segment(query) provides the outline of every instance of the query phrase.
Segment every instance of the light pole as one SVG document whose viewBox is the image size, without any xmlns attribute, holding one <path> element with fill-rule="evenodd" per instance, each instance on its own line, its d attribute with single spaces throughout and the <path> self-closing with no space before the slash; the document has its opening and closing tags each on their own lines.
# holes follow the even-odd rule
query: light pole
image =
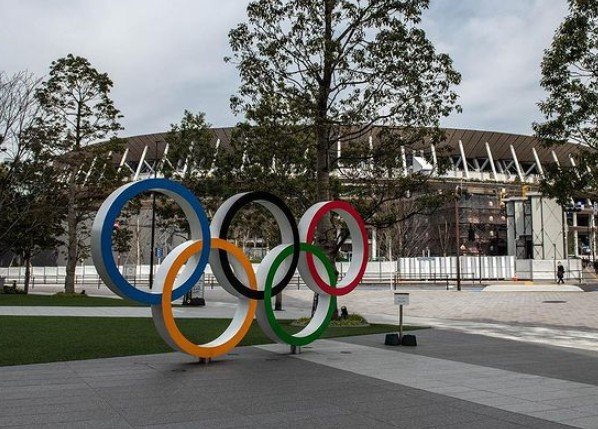
<svg viewBox="0 0 598 429">
<path fill-rule="evenodd" d="M 456 268 L 457 286 L 457 290 L 461 292 L 461 279 L 460 258 L 461 254 L 460 237 L 460 224 L 459 205 L 461 193 L 461 187 L 457 185 L 456 189 L 455 208 L 455 225 L 456 247 L 457 253 Z"/>
<path fill-rule="evenodd" d="M 478 241 L 478 260 L 479 280 L 480 285 L 482 282 L 482 245 L 481 241 Z"/>
<path fill-rule="evenodd" d="M 151 232 L 150 257 L 149 285 L 149 289 L 151 290 L 153 286 L 153 274 L 154 258 L 155 236 L 155 215 L 156 197 L 156 193 L 152 191 L 152 209 Z M 155 142 L 154 150 L 154 154 L 153 175 L 155 179 L 157 176 L 157 168 L 158 164 L 157 157 L 157 148 L 158 142 Z"/>
<path fill-rule="evenodd" d="M 592 208 L 591 231 L 591 235 L 590 242 L 592 249 L 592 260 L 593 268 L 592 266 L 593 269 L 596 263 L 596 253 L 595 249 L 596 245 L 596 217 L 598 214 L 598 203 L 594 201 Z"/>
</svg>

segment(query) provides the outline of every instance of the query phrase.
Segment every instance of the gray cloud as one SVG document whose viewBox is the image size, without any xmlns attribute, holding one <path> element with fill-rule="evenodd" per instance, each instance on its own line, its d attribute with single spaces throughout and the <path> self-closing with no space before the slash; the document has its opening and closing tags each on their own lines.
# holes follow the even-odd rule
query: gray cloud
<svg viewBox="0 0 598 429">
<path fill-rule="evenodd" d="M 210 122 L 217 126 L 232 125 L 237 121 L 228 108 L 229 97 L 239 85 L 236 70 L 221 60 L 229 52 L 227 34 L 230 28 L 244 19 L 246 0 L 175 0 L 167 2 L 156 0 L 108 0 L 93 2 L 80 0 L 28 1 L 0 0 L 0 8 L 4 17 L 0 33 L 0 70 L 11 72 L 27 69 L 41 75 L 47 72 L 50 62 L 70 52 L 87 57 L 98 70 L 108 72 L 114 82 L 113 98 L 124 115 L 125 136 L 161 131 L 180 118 L 184 109 L 205 111 Z M 423 25 L 440 50 L 450 54 L 464 78 L 459 90 L 464 113 L 447 118 L 443 124 L 449 126 L 530 133 L 530 122 L 540 118 L 536 104 L 544 95 L 538 84 L 542 52 L 549 44 L 556 27 L 566 12 L 566 0 L 432 0 L 432 7 L 425 15 Z"/>
<path fill-rule="evenodd" d="M 424 26 L 440 50 L 449 53 L 455 62 L 455 66 L 463 74 L 463 81 L 458 90 L 463 108 L 463 115 L 453 115 L 443 121 L 443 125 L 456 127 L 504 131 L 527 134 L 531 132 L 531 122 L 542 118 L 536 105 L 545 95 L 539 84 L 540 76 L 540 65 L 544 50 L 549 46 L 555 30 L 567 12 L 565 0 L 458 0 L 435 0 L 425 16 Z"/>
</svg>

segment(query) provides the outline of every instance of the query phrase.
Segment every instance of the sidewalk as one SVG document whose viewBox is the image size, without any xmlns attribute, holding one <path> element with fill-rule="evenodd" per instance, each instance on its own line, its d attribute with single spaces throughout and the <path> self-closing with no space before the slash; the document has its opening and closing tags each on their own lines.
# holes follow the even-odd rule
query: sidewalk
<svg viewBox="0 0 598 429">
<path fill-rule="evenodd" d="M 110 428 L 152 427 L 181 428 L 230 428 L 234 427 L 287 428 L 365 428 L 533 428 L 598 427 L 598 353 L 576 351 L 431 329 L 417 332 L 419 346 L 415 348 L 384 347 L 382 335 L 318 341 L 303 349 L 301 355 L 288 355 L 288 346 L 274 345 L 238 348 L 208 365 L 195 363 L 190 357 L 176 353 L 0 368 L 0 427 L 13 426 L 23 428 L 101 427 Z"/>
<path fill-rule="evenodd" d="M 405 308 L 405 323 L 453 330 L 521 341 L 598 351 L 598 292 L 494 292 L 490 293 L 466 291 L 416 291 L 410 290 L 410 306 Z M 393 302 L 393 292 L 388 290 L 355 289 L 352 293 L 338 298 L 339 306 L 346 305 L 350 313 L 360 313 L 373 323 L 397 323 L 397 308 Z M 146 307 L 16 307 L 0 306 L 0 315 L 88 316 L 93 317 L 151 317 L 151 310 Z M 207 305 L 203 307 L 174 307 L 174 315 L 179 318 L 193 318 L 232 317 L 236 306 L 236 298 L 217 287 L 213 290 L 206 290 Z M 314 292 L 306 290 L 286 289 L 283 295 L 283 312 L 277 312 L 277 318 L 294 319 L 309 315 Z"/>
<path fill-rule="evenodd" d="M 88 306 L 83 307 L 69 306 L 0 306 L 0 316 L 33 316 L 80 317 L 131 317 L 135 318 L 142 317 L 152 318 L 151 306 L 143 307 L 137 306 L 133 307 L 119 306 L 102 307 Z M 185 306 L 173 307 L 173 312 L 176 318 L 230 318 L 234 315 L 237 304 L 232 302 L 209 301 L 206 306 Z M 290 306 L 282 311 L 276 311 L 277 317 L 287 319 L 295 319 L 309 315 L 309 309 L 303 310 L 299 308 L 294 308 Z"/>
</svg>

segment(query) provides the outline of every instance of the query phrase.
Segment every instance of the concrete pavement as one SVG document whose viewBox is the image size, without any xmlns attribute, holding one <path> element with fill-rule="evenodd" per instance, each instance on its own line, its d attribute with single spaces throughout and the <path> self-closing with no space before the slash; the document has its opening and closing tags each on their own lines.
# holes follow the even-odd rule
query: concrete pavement
<svg viewBox="0 0 598 429">
<path fill-rule="evenodd" d="M 382 335 L 318 341 L 303 349 L 301 355 L 288 355 L 288 346 L 242 347 L 208 365 L 197 363 L 187 356 L 176 353 L 0 368 L 0 427 L 31 428 L 109 428 L 154 427 L 177 428 L 285 427 L 296 428 L 328 427 L 333 428 L 393 427 L 426 428 L 598 428 L 598 354 L 522 343 L 432 329 L 418 332 L 418 348 L 384 347 Z"/>
<path fill-rule="evenodd" d="M 569 328 L 598 330 L 598 292 L 504 292 L 482 293 L 478 291 L 448 291 L 399 289 L 411 293 L 411 303 L 406 310 L 406 316 L 489 323 L 499 323 L 538 326 L 565 327 Z M 396 307 L 393 303 L 393 292 L 387 289 L 375 289 L 363 287 L 339 298 L 339 305 L 346 305 L 350 311 L 366 315 L 374 322 L 393 320 L 396 315 Z M 299 289 L 288 287 L 283 294 L 283 304 L 286 310 L 307 313 L 311 307 L 313 293 L 305 288 Z M 222 311 L 224 316 L 231 313 L 237 299 L 219 288 L 205 290 L 208 306 L 201 309 L 205 313 Z M 0 306 L 0 314 L 18 310 Z M 99 296 L 110 296 L 103 288 Z M 88 290 L 88 294 L 95 294 L 94 290 Z M 24 311 L 37 311 L 33 309 Z"/>
<path fill-rule="evenodd" d="M 593 350 L 598 349 L 598 292 L 498 292 L 488 293 L 469 291 L 403 290 L 411 293 L 410 305 L 405 309 L 405 323 L 421 325 L 535 343 L 540 343 Z M 339 305 L 346 305 L 350 312 L 362 313 L 370 322 L 397 323 L 397 308 L 393 303 L 393 294 L 391 290 L 359 288 L 350 294 L 339 298 Z M 0 306 L 0 315 L 33 315 L 117 317 L 151 317 L 150 309 L 142 307 L 15 307 Z M 219 288 L 206 290 L 207 306 L 198 308 L 174 307 L 175 317 L 231 317 L 236 305 L 235 298 Z M 285 311 L 276 314 L 281 318 L 293 319 L 309 315 L 313 295 L 310 290 L 287 288 L 284 293 L 283 304 Z"/>
<path fill-rule="evenodd" d="M 201 365 L 178 353 L 32 365 L 0 368 L 0 427 L 32 428 L 159 427 L 304 427 L 517 428 L 556 428 L 567 427 L 598 428 L 598 319 L 594 310 L 598 293 L 528 292 L 456 292 L 411 290 L 411 304 L 406 309 L 406 322 L 437 327 L 417 332 L 418 348 L 384 347 L 382 335 L 318 341 L 298 355 L 288 356 L 288 346 L 272 345 L 239 348 L 209 365 Z M 340 298 L 339 305 L 347 305 L 350 311 L 362 313 L 372 322 L 396 322 L 397 313 L 390 290 L 361 290 Z M 0 315 L 107 316 L 150 317 L 149 307 L 0 307 Z M 229 317 L 235 309 L 235 299 L 218 288 L 206 291 L 207 306 L 202 308 L 174 307 L 176 317 Z M 311 291 L 288 289 L 284 296 L 285 311 L 277 314 L 282 318 L 297 318 L 310 312 Z"/>
</svg>

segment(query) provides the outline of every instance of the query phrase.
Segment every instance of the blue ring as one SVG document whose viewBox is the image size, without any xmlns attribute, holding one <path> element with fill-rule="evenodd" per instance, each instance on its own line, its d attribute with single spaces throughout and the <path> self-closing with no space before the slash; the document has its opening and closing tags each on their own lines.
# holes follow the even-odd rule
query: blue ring
<svg viewBox="0 0 598 429">
<path fill-rule="evenodd" d="M 115 263 L 112 250 L 112 232 L 113 226 L 124 205 L 133 198 L 144 192 L 152 190 L 159 192 L 168 191 L 179 195 L 189 203 L 199 222 L 202 236 L 193 238 L 209 243 L 211 239 L 208 219 L 204 209 L 194 194 L 181 184 L 165 179 L 149 179 L 136 182 L 127 187 L 114 201 L 107 212 L 101 232 L 101 251 L 103 263 L 109 277 L 117 288 L 128 298 L 143 304 L 156 305 L 161 303 L 162 294 L 146 292 L 138 289 L 133 286 L 123 277 Z M 178 299 L 191 289 L 200 279 L 204 272 L 209 260 L 210 246 L 203 246 L 200 254 L 198 263 L 190 277 L 181 285 L 173 290 L 172 299 Z"/>
</svg>

